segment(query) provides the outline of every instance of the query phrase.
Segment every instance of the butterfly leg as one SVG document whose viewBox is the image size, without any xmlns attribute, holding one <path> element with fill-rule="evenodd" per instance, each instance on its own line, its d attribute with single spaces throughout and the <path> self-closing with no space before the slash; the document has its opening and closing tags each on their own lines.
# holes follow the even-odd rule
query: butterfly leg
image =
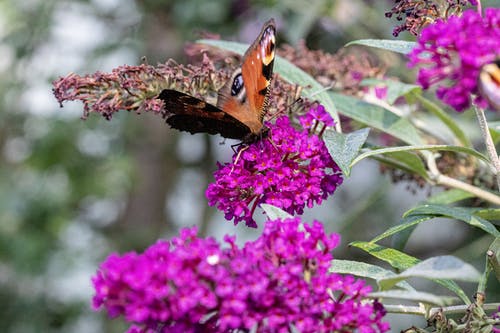
<svg viewBox="0 0 500 333">
<path fill-rule="evenodd" d="M 243 147 L 238 151 L 238 152 L 236 157 L 233 163 L 233 165 L 229 174 L 233 174 L 232 173 L 234 170 L 235 166 L 238 162 L 240 158 L 242 153 L 250 147 L 247 145 Z M 231 146 L 233 149 L 234 152 L 234 146 Z M 242 144 L 237 144 L 240 145 Z M 236 151 L 235 152 L 236 154 Z"/>
</svg>

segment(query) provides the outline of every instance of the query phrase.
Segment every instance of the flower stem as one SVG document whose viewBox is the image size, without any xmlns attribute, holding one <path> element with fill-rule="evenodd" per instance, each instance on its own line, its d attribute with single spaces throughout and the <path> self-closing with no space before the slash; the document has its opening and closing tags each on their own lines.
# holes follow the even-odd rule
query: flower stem
<svg viewBox="0 0 500 333">
<path fill-rule="evenodd" d="M 487 150 L 490 159 L 492 171 L 497 179 L 497 186 L 500 191 L 500 160 L 494 144 L 490 133 L 488 127 L 487 121 L 483 109 L 474 105 L 474 109 L 478 120 L 481 131 Z"/>
<path fill-rule="evenodd" d="M 473 194 L 477 197 L 495 204 L 500 206 L 500 197 L 492 193 L 477 187 L 461 181 L 447 176 L 440 173 L 435 179 L 436 183 L 442 185 L 462 190 Z"/>
<path fill-rule="evenodd" d="M 419 315 L 428 318 L 437 312 L 440 311 L 448 315 L 458 314 L 462 314 L 466 313 L 470 305 L 461 305 L 442 307 L 435 307 L 428 309 L 424 307 L 413 306 L 399 305 L 390 305 L 384 304 L 384 308 L 388 313 L 407 314 Z M 493 311 L 497 310 L 500 305 L 497 301 L 496 303 L 486 303 L 481 306 L 486 311 Z"/>
<path fill-rule="evenodd" d="M 429 169 L 429 176 L 436 184 L 458 189 L 471 193 L 477 197 L 490 202 L 497 205 L 500 205 L 500 196 L 470 184 L 448 176 L 444 175 L 438 170 L 437 166 L 433 157 L 429 154 L 427 157 L 427 165 Z"/>
</svg>

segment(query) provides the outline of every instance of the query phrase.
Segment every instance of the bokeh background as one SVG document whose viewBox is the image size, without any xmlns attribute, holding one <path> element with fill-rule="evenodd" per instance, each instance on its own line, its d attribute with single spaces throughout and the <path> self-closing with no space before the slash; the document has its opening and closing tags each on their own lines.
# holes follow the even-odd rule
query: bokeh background
<svg viewBox="0 0 500 333">
<path fill-rule="evenodd" d="M 198 225 L 200 233 L 221 239 L 224 233 L 236 234 L 240 242 L 255 238 L 261 230 L 249 230 L 242 225 L 235 227 L 213 208 L 207 206 L 204 192 L 218 161 L 229 161 L 232 153 L 230 140 L 221 146 L 222 138 L 180 133 L 170 129 L 160 117 L 147 114 L 138 115 L 122 112 L 108 122 L 95 114 L 85 121 L 80 120 L 82 105 L 76 102 L 67 104 L 61 109 L 51 93 L 51 81 L 72 71 L 81 75 L 98 71 L 109 71 L 123 64 L 134 65 L 141 63 L 144 56 L 151 65 L 172 58 L 184 63 L 184 42 L 196 40 L 203 31 L 220 34 L 223 38 L 249 43 L 254 39 L 264 21 L 274 16 L 278 26 L 278 42 L 294 45 L 304 39 L 310 48 L 335 52 L 352 40 L 364 38 L 392 38 L 392 27 L 397 23 L 383 17 L 391 9 L 393 1 L 331 0 L 302 1 L 242 0 L 95 0 L 91 1 L 37 0 L 0 0 L 0 331 L 20 333 L 41 332 L 122 332 L 127 327 L 118 320 L 110 321 L 101 313 L 94 313 L 90 307 L 92 292 L 90 279 L 101 261 L 111 252 L 140 251 L 160 238 L 169 238 L 185 226 Z M 324 222 L 328 230 L 342 233 L 343 242 L 334 256 L 348 259 L 369 260 L 364 254 L 347 246 L 351 240 L 368 240 L 388 227 L 397 223 L 402 213 L 426 197 L 430 188 L 420 189 L 408 183 L 392 183 L 390 177 L 381 174 L 375 162 L 367 161 L 358 165 L 336 194 L 320 207 L 307 211 L 305 220 L 319 219 Z M 411 238 L 406 251 L 420 258 L 441 254 L 455 253 L 465 260 L 473 262 L 480 268 L 486 242 L 473 230 L 453 221 L 439 220 L 420 226 Z M 376 52 L 373 58 L 389 68 L 390 73 L 412 83 L 415 73 L 406 69 L 404 58 L 385 52 Z M 394 331 L 422 321 L 404 322 L 394 321 Z M 483 2 L 484 6 L 500 4 L 496 1 Z M 471 137 L 478 135 L 471 124 Z M 400 38 L 412 39 L 410 35 L 402 34 Z M 474 118 L 466 114 L 464 123 Z"/>
</svg>

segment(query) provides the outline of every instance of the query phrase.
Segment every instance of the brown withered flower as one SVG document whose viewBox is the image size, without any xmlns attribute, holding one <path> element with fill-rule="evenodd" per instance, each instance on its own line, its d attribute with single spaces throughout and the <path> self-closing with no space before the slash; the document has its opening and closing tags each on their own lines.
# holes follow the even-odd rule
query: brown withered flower
<svg viewBox="0 0 500 333">
<path fill-rule="evenodd" d="M 113 114 L 121 110 L 132 111 L 138 113 L 148 111 L 153 112 L 165 117 L 166 111 L 163 106 L 163 102 L 157 98 L 162 89 L 172 89 L 186 93 L 215 105 L 217 97 L 217 92 L 229 78 L 231 74 L 239 63 L 238 57 L 230 53 L 224 53 L 227 57 L 222 57 L 214 49 L 199 46 L 190 48 L 190 57 L 199 59 L 199 65 L 192 64 L 182 65 L 170 59 L 166 63 L 155 66 L 144 64 L 136 66 L 124 65 L 113 69 L 111 73 L 98 72 L 82 76 L 72 73 L 53 81 L 53 93 L 62 107 L 63 102 L 77 100 L 82 102 L 84 107 L 82 118 L 86 119 L 92 111 L 101 115 L 108 120 L 112 118 Z M 297 85 L 285 82 L 276 73 L 272 82 L 269 106 L 264 120 L 273 120 L 279 115 L 289 113 L 291 104 L 296 108 L 304 109 L 307 104 L 305 100 L 299 98 Z M 213 53 L 216 61 L 212 60 Z M 197 50 L 200 54 L 196 55 Z"/>
<path fill-rule="evenodd" d="M 479 0 L 399 0 L 395 0 L 395 4 L 390 11 L 384 14 L 388 18 L 395 16 L 398 21 L 402 21 L 404 22 L 393 29 L 393 36 L 396 37 L 403 31 L 408 31 L 413 35 L 417 36 L 425 26 L 439 19 L 447 20 L 450 16 L 460 14 L 463 10 L 463 8 L 469 4 L 478 6 Z"/>
<path fill-rule="evenodd" d="M 163 89 L 174 89 L 214 104 L 216 103 L 217 93 L 240 63 L 241 57 L 228 51 L 222 52 L 218 49 L 202 44 L 189 44 L 184 51 L 193 64 L 183 65 L 171 60 L 157 66 L 146 64 L 135 66 L 124 65 L 113 69 L 111 73 L 98 72 L 82 76 L 72 73 L 53 82 L 54 95 L 62 106 L 64 101 L 79 100 L 84 104 L 83 116 L 84 120 L 92 112 L 100 114 L 107 119 L 111 119 L 114 113 L 123 110 L 138 112 L 151 111 L 166 116 L 162 101 L 156 98 Z M 361 95 L 364 89 L 360 84 L 364 78 L 382 78 L 386 69 L 374 65 L 369 55 L 364 53 L 350 54 L 343 51 L 336 54 L 330 54 L 320 50 L 314 51 L 307 48 L 303 42 L 296 47 L 286 46 L 279 49 L 277 53 L 311 75 L 320 83 L 352 95 Z M 301 87 L 283 80 L 278 74 L 274 74 L 268 106 L 264 121 L 272 120 L 283 114 L 298 116 L 315 102 L 300 97 Z"/>
<path fill-rule="evenodd" d="M 343 49 L 334 54 L 328 53 L 322 50 L 311 50 L 306 47 L 304 40 L 295 47 L 286 44 L 277 50 L 278 55 L 286 59 L 312 76 L 321 84 L 326 87 L 341 91 L 346 94 L 353 95 L 360 95 L 364 92 L 361 83 L 364 78 L 383 78 L 387 68 L 378 65 L 374 59 L 366 52 L 359 52 L 353 53 L 347 50 Z"/>
<path fill-rule="evenodd" d="M 91 112 L 97 113 L 110 120 L 115 112 L 122 110 L 138 112 L 150 111 L 164 115 L 163 102 L 156 98 L 163 89 L 173 89 L 184 92 L 197 97 L 213 98 L 216 92 L 226 81 L 230 75 L 226 72 L 217 70 L 209 58 L 205 56 L 199 66 L 178 64 L 174 61 L 170 60 L 155 67 L 147 64 L 136 66 L 124 65 L 113 69 L 111 73 L 98 72 L 82 76 L 72 73 L 53 81 L 53 92 L 60 105 L 66 101 L 78 100 L 83 103 L 84 109 L 82 119 L 86 119 Z"/>
</svg>

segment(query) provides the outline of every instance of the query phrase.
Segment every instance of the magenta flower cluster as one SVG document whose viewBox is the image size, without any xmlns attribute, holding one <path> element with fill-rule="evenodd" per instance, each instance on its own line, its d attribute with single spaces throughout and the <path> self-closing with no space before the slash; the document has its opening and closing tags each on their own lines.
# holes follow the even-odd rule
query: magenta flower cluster
<svg viewBox="0 0 500 333">
<path fill-rule="evenodd" d="M 437 84 L 437 97 L 458 111 L 462 111 L 468 108 L 473 102 L 482 107 L 487 107 L 488 103 L 486 99 L 478 95 L 478 77 L 482 66 L 493 61 L 500 56 L 500 8 L 488 8 L 483 17 L 476 10 L 465 10 L 462 16 L 452 16 L 447 21 L 439 20 L 425 28 L 422 32 L 417 45 L 409 55 L 410 60 L 409 66 L 420 66 L 417 82 L 426 89 L 433 85 Z M 472 95 L 477 95 L 473 100 Z"/>
<path fill-rule="evenodd" d="M 333 160 L 321 138 L 326 126 L 333 126 L 333 120 L 321 104 L 310 109 L 306 115 L 299 118 L 303 129 L 299 130 L 293 127 L 288 117 L 284 116 L 277 119 L 275 124 L 269 124 L 270 130 L 269 137 L 254 144 L 246 147 L 241 147 L 239 153 L 234 155 L 232 163 L 219 164 L 219 168 L 214 174 L 215 182 L 209 185 L 206 194 L 209 205 L 214 206 L 224 212 L 226 220 L 234 220 L 235 225 L 243 220 L 249 228 L 258 226 L 252 217 L 257 206 L 262 203 L 270 204 L 280 208 L 291 214 L 302 214 L 305 206 L 311 207 L 315 204 L 319 204 L 336 190 L 342 182 L 342 176 L 339 168 Z"/>
<path fill-rule="evenodd" d="M 105 308 L 112 318 L 121 315 L 132 324 L 128 332 L 184 332 L 248 332 L 252 330 L 259 333 L 268 332 L 359 332 L 372 333 L 389 331 L 389 325 L 382 321 L 385 311 L 380 303 L 364 299 L 371 289 L 363 280 L 357 280 L 352 277 L 329 273 L 329 268 L 332 258 L 331 251 L 338 245 L 340 238 L 337 234 L 326 235 L 322 223 L 315 221 L 312 225 L 302 224 L 299 218 L 268 221 L 260 238 L 239 248 L 235 243 L 235 238 L 226 236 L 224 241 L 230 246 L 224 249 L 212 238 L 197 238 L 195 228 L 182 230 L 179 237 L 168 241 L 160 241 L 148 248 L 143 254 L 129 253 L 122 256 L 113 254 L 103 263 L 92 281 L 95 288 L 93 303 L 95 309 Z"/>
</svg>

